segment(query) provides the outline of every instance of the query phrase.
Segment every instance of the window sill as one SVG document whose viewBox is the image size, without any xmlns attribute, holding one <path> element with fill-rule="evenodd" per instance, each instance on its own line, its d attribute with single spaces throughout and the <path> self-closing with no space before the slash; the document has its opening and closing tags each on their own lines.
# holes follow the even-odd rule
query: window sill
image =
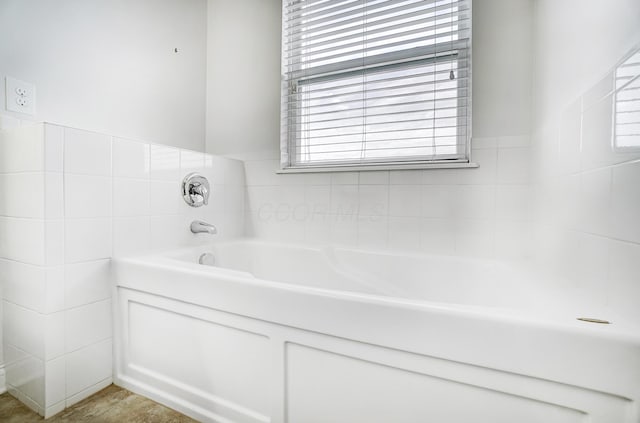
<svg viewBox="0 0 640 423">
<path fill-rule="evenodd" d="M 281 169 L 276 172 L 278 174 L 316 173 L 333 172 L 349 172 L 372 171 L 399 170 L 416 170 L 439 169 L 455 169 L 478 168 L 480 164 L 465 162 L 441 163 L 424 163 L 402 164 L 359 165 L 331 166 L 306 167 Z"/>
</svg>

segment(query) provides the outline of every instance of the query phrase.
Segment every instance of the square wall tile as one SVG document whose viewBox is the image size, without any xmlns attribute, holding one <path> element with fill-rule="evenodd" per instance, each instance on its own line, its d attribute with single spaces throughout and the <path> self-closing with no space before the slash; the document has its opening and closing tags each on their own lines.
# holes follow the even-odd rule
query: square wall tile
<svg viewBox="0 0 640 423">
<path fill-rule="evenodd" d="M 613 168 L 613 176 L 611 198 L 611 232 L 614 237 L 623 240 L 640 243 L 640 162 L 633 162 Z"/>
<path fill-rule="evenodd" d="M 456 231 L 455 221 L 449 218 L 423 218 L 421 225 L 421 250 L 426 253 L 432 254 L 453 255 L 455 252 L 455 229 Z"/>
<path fill-rule="evenodd" d="M 66 327 L 65 336 L 65 348 L 67 353 L 106 339 L 111 337 L 111 299 L 105 300 L 74 308 L 65 311 L 65 323 Z"/>
<path fill-rule="evenodd" d="M 578 100 L 569 105 L 562 115 L 560 121 L 558 148 L 558 156 L 559 162 L 564 164 L 560 170 L 564 173 L 574 173 L 580 171 L 581 139 L 582 117 L 582 102 L 579 98 Z"/>
<path fill-rule="evenodd" d="M 44 169 L 48 172 L 63 172 L 64 148 L 64 127 L 45 123 L 44 128 L 45 133 L 44 146 L 45 155 L 44 162 Z"/>
<path fill-rule="evenodd" d="M 495 245 L 497 258 L 511 260 L 520 260 L 528 257 L 530 253 L 531 237 L 531 225 L 529 222 L 497 220 L 496 224 Z"/>
<path fill-rule="evenodd" d="M 630 321 L 636 323 L 640 323 L 640 310 L 638 307 L 638 298 L 640 298 L 640 245 L 632 243 L 610 240 L 609 247 L 610 260 L 607 281 L 607 300 L 609 308 L 615 311 Z"/>
<path fill-rule="evenodd" d="M 180 176 L 180 150 L 175 148 L 151 144 L 150 147 L 150 179 L 155 180 L 173 181 L 182 180 Z"/>
<path fill-rule="evenodd" d="M 418 217 L 422 215 L 422 187 L 419 185 L 389 185 L 389 208 L 388 212 L 390 216 Z"/>
<path fill-rule="evenodd" d="M 605 303 L 607 296 L 607 274 L 609 263 L 609 240 L 605 237 L 579 232 L 570 232 L 567 247 L 561 269 L 562 273 L 576 285 L 576 299 L 591 304 Z"/>
<path fill-rule="evenodd" d="M 312 244 L 326 245 L 331 243 L 331 224 L 329 215 L 322 213 L 318 213 L 316 214 L 310 214 L 304 223 L 305 227 L 305 242 Z"/>
<path fill-rule="evenodd" d="M 491 185 L 460 185 L 455 188 L 455 197 L 454 216 L 465 218 L 490 219 L 494 217 L 495 213 L 495 186 Z"/>
<path fill-rule="evenodd" d="M 102 381 L 111 377 L 112 371 L 112 341 L 109 339 L 75 351 L 67 355 L 66 368 L 66 394 L 68 398 Z"/>
<path fill-rule="evenodd" d="M 580 178 L 580 190 L 578 196 L 578 208 L 575 217 L 578 229 L 582 231 L 605 236 L 610 232 L 609 219 L 611 206 L 612 170 L 611 168 L 600 169 L 581 173 Z"/>
<path fill-rule="evenodd" d="M 7 130 L 0 131 L 0 165 L 0 173 L 23 172 L 39 172 L 44 170 L 44 124 L 29 124 L 29 125 Z"/>
<path fill-rule="evenodd" d="M 50 266 L 53 265 L 59 265 L 64 263 L 65 251 L 65 247 L 64 236 L 65 238 L 64 225 L 65 225 L 63 220 L 47 220 L 45 223 L 45 263 Z"/>
<path fill-rule="evenodd" d="M 2 235 L 0 238 L 0 257 L 32 264 L 43 265 L 46 263 L 45 252 L 45 221 L 33 219 L 26 219 L 6 217 L 0 217 L 0 232 Z"/>
<path fill-rule="evenodd" d="M 65 306 L 65 297 L 64 293 L 65 289 L 65 273 L 63 265 L 58 265 L 56 266 L 50 266 L 45 268 L 45 288 L 46 292 L 43 313 L 50 313 L 57 312 L 63 310 Z"/>
<path fill-rule="evenodd" d="M 72 308 L 107 299 L 111 297 L 110 286 L 110 259 L 101 260 L 71 264 L 64 265 L 64 301 L 67 308 Z"/>
<path fill-rule="evenodd" d="M 64 180 L 63 173 L 51 172 L 46 172 L 44 175 L 44 187 L 45 191 L 44 200 L 44 216 L 48 219 L 62 219 L 64 216 Z"/>
<path fill-rule="evenodd" d="M 182 149 L 180 151 L 180 171 L 184 178 L 187 174 L 193 172 L 202 172 L 204 168 L 205 164 L 205 154 L 201 152 L 194 151 L 190 150 Z"/>
<path fill-rule="evenodd" d="M 119 257 L 147 253 L 150 248 L 150 220 L 149 216 L 142 216 L 140 217 L 122 217 L 114 218 L 113 223 L 113 253 L 114 257 Z"/>
<path fill-rule="evenodd" d="M 169 215 L 165 216 L 150 216 L 150 248 L 155 251 L 171 248 L 175 248 L 188 245 L 192 235 L 187 224 L 184 220 L 183 216 L 179 215 Z"/>
<path fill-rule="evenodd" d="M 33 310 L 27 309 L 3 300 L 3 341 L 14 346 L 28 354 L 33 355 L 42 361 L 45 357 L 45 328 L 44 315 Z"/>
<path fill-rule="evenodd" d="M 377 250 L 382 250 L 386 249 L 388 241 L 388 218 L 385 216 L 360 216 L 358 220 L 357 245 L 360 248 L 369 248 Z"/>
<path fill-rule="evenodd" d="M 64 182 L 65 188 L 65 217 L 72 218 L 107 217 L 111 215 L 111 184 L 112 178 L 108 177 L 100 176 L 69 174 L 65 174 Z"/>
<path fill-rule="evenodd" d="M 149 173 L 150 159 L 150 145 L 145 143 L 118 138 L 114 138 L 113 143 L 113 177 L 120 177 L 136 178 L 140 179 L 148 177 Z"/>
<path fill-rule="evenodd" d="M 318 213 L 323 215 L 329 213 L 330 209 L 331 189 L 331 185 L 310 185 L 305 187 L 304 202 L 307 208 L 308 217 L 311 218 Z M 229 190 L 237 190 L 237 188 L 229 187 Z"/>
<path fill-rule="evenodd" d="M 498 151 L 497 174 L 497 184 L 526 184 L 530 182 L 530 174 L 531 152 L 530 148 L 500 148 Z"/>
<path fill-rule="evenodd" d="M 496 187 L 496 217 L 502 219 L 507 219 L 521 221 L 525 221 L 531 219 L 531 204 L 533 203 L 531 189 L 528 185 L 502 185 Z"/>
<path fill-rule="evenodd" d="M 455 224 L 455 243 L 456 255 L 479 257 L 493 257 L 495 253 L 495 221 L 488 219 L 458 219 Z"/>
<path fill-rule="evenodd" d="M 64 163 L 64 171 L 70 173 L 88 175 L 111 176 L 111 139 L 109 136 L 93 132 L 69 128 L 65 128 Z"/>
<path fill-rule="evenodd" d="M 503 136 L 496 138 L 498 148 L 529 147 L 531 143 L 530 135 L 516 135 L 514 136 Z"/>
<path fill-rule="evenodd" d="M 2 193 L 2 198 L 0 202 L 0 215 L 7 216 L 27 218 L 43 218 L 45 213 L 45 186 L 44 175 L 41 171 L 36 173 L 24 173 L 0 174 L 0 193 Z M 25 187 L 29 187 L 28 195 L 25 195 Z"/>
<path fill-rule="evenodd" d="M 359 185 L 388 185 L 390 177 L 389 175 L 390 171 L 364 171 L 360 172 L 359 179 Z"/>
<path fill-rule="evenodd" d="M 331 172 L 331 178 L 330 183 L 333 185 L 354 185 L 359 183 L 359 172 Z"/>
<path fill-rule="evenodd" d="M 581 169 L 584 171 L 616 163 L 616 159 L 612 141 L 613 127 L 613 95 L 609 95 L 591 106 L 583 110 L 582 119 L 581 148 Z"/>
<path fill-rule="evenodd" d="M 357 215 L 359 206 L 358 197 L 359 199 L 358 189 L 358 185 L 346 185 L 339 184 L 331 186 L 331 214 L 348 215 Z"/>
<path fill-rule="evenodd" d="M 50 360 L 65 354 L 65 324 L 64 311 L 59 312 L 43 315 L 44 325 L 44 360 Z"/>
<path fill-rule="evenodd" d="M 65 263 L 72 263 L 101 259 L 111 257 L 112 251 L 112 243 L 111 222 L 111 218 L 96 218 L 94 219 L 67 219 L 65 223 Z"/>
<path fill-rule="evenodd" d="M 360 216 L 386 216 L 388 212 L 389 198 L 389 185 L 360 185 L 358 192 L 358 212 Z"/>
<path fill-rule="evenodd" d="M 6 375 L 7 386 L 12 395 L 17 396 L 23 403 L 28 397 L 29 401 L 26 405 L 38 412 L 42 410 L 44 403 L 45 388 L 44 377 L 44 362 L 32 355 L 28 354 L 5 341 L 4 348 L 5 351 Z"/>
<path fill-rule="evenodd" d="M 218 161 L 221 165 L 224 177 L 221 181 L 214 179 L 213 183 L 222 183 L 225 185 L 237 187 L 243 187 L 246 185 L 245 174 L 245 167 L 243 161 L 222 157 L 215 157 L 211 164 L 215 165 Z M 327 184 L 330 182 L 328 174 L 315 174 L 306 180 L 311 184 Z M 207 165 L 205 161 L 205 163 L 205 168 Z"/>
<path fill-rule="evenodd" d="M 132 216 L 145 216 L 149 214 L 149 199 L 150 195 L 149 188 L 149 181 L 145 179 L 113 178 L 113 216 L 117 217 Z"/>
<path fill-rule="evenodd" d="M 51 313 L 64 309 L 64 274 L 62 266 L 45 267 L 32 265 L 15 261 L 0 259 L 0 282 L 3 287 L 3 298 L 16 305 L 41 313 Z"/>
<path fill-rule="evenodd" d="M 62 310 L 64 306 L 64 298 L 59 294 L 64 285 L 64 275 L 61 266 L 47 267 L 31 265 L 15 261 L 0 259 L 0 283 L 3 287 L 3 298 L 16 305 L 41 313 L 50 313 Z"/>
<path fill-rule="evenodd" d="M 421 238 L 422 220 L 418 217 L 389 217 L 388 242 L 388 248 L 392 250 L 403 251 L 419 251 L 421 246 Z"/>
<path fill-rule="evenodd" d="M 79 402 L 104 389 L 111 385 L 113 381 L 112 377 L 110 376 L 97 383 L 90 386 L 84 389 L 79 392 L 74 394 L 67 397 L 64 403 L 66 408 L 68 408 Z"/>
<path fill-rule="evenodd" d="M 431 185 L 453 185 L 457 184 L 460 177 L 460 169 L 427 169 L 422 172 L 422 184 Z"/>
<path fill-rule="evenodd" d="M 41 312 L 44 308 L 46 292 L 46 267 L 31 265 L 11 260 L 0 259 L 0 283 L 3 289 L 2 294 L 4 299 L 14 304 L 33 310 Z"/>
<path fill-rule="evenodd" d="M 222 191 L 222 210 L 227 213 L 232 214 L 240 214 L 244 212 L 244 191 L 241 187 L 231 186 L 226 186 L 222 187 L 218 187 L 218 191 Z M 299 208 L 306 208 L 307 204 L 301 201 L 296 207 Z M 305 189 L 305 197 L 306 195 L 306 187 Z"/>
<path fill-rule="evenodd" d="M 422 187 L 421 186 L 422 216 L 428 218 L 449 218 L 453 217 L 456 210 L 457 187 L 454 185 L 449 186 L 445 185 L 426 185 Z"/>
<path fill-rule="evenodd" d="M 418 185 L 422 183 L 423 174 L 424 170 L 391 170 L 390 173 L 390 185 Z"/>
<path fill-rule="evenodd" d="M 44 362 L 44 371 L 45 391 L 44 395 L 45 401 L 45 407 L 50 407 L 64 400 L 66 396 L 66 358 L 64 356 Z"/>
<path fill-rule="evenodd" d="M 358 234 L 357 215 L 351 214 L 334 214 L 330 216 L 330 223 L 331 243 L 336 245 L 353 247 L 357 245 L 358 239 Z"/>
<path fill-rule="evenodd" d="M 179 181 L 150 181 L 149 190 L 149 213 L 153 215 L 176 214 L 180 213 L 183 200 Z M 216 207 L 216 194 L 218 191 L 215 185 L 212 190 L 212 197 L 209 204 L 214 208 Z"/>
</svg>

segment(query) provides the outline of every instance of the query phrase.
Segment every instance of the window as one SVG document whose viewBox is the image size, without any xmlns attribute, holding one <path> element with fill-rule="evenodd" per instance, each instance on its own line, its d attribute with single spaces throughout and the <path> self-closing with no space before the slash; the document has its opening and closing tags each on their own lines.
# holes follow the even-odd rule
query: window
<svg viewBox="0 0 640 423">
<path fill-rule="evenodd" d="M 640 145 L 640 51 L 636 51 L 615 68 L 614 135 L 614 146 L 618 152 L 622 152 L 632 150 L 637 150 Z"/>
<path fill-rule="evenodd" d="M 471 0 L 283 0 L 283 60 L 281 156 L 283 170 L 336 167 L 368 167 L 435 164 L 463 164 L 469 162 L 471 71 Z"/>
</svg>

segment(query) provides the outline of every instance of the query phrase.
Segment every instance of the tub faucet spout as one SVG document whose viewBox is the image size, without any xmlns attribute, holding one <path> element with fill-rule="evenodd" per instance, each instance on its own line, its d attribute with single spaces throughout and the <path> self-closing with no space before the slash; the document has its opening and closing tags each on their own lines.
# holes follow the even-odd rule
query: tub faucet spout
<svg viewBox="0 0 640 423">
<path fill-rule="evenodd" d="M 213 235 L 217 233 L 217 230 L 215 226 L 206 222 L 197 220 L 196 220 L 191 223 L 190 228 L 191 232 L 195 234 L 200 233 L 207 233 Z"/>
</svg>

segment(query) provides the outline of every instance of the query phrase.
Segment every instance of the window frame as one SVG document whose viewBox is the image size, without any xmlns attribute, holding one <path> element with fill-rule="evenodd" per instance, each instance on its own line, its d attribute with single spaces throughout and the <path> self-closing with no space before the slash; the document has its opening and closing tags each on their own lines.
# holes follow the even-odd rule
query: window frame
<svg viewBox="0 0 640 423">
<path fill-rule="evenodd" d="M 281 128 L 281 169 L 276 173 L 302 173 L 379 170 L 394 170 L 459 168 L 478 168 L 478 164 L 473 162 L 471 156 L 472 126 L 472 35 L 473 30 L 472 15 L 472 0 L 467 0 L 470 19 L 468 39 L 464 39 L 465 46 L 461 48 L 459 45 L 447 52 L 438 52 L 439 44 L 397 52 L 386 53 L 367 59 L 367 63 L 360 66 L 353 66 L 353 61 L 345 61 L 326 66 L 326 71 L 301 76 L 288 80 L 286 76 L 292 70 L 285 60 L 286 44 L 286 16 L 285 9 L 287 0 L 283 0 L 282 26 L 283 30 L 282 51 L 282 67 L 283 83 L 281 95 L 281 113 L 287 117 L 281 116 L 281 122 L 286 120 L 287 124 L 285 128 Z M 400 68 L 404 67 L 409 68 L 418 61 L 427 64 L 436 63 L 441 57 L 456 56 L 459 70 L 461 61 L 467 61 L 468 81 L 466 86 L 458 86 L 457 100 L 466 102 L 457 105 L 457 109 L 466 108 L 466 132 L 465 136 L 455 135 L 459 138 L 464 137 L 464 158 L 440 159 L 424 159 L 424 156 L 408 157 L 398 160 L 391 157 L 387 159 L 373 159 L 369 161 L 346 161 L 342 163 L 295 164 L 294 159 L 297 155 L 302 124 L 296 112 L 301 108 L 290 108 L 288 104 L 291 95 L 296 95 L 295 104 L 302 104 L 302 99 L 298 87 L 305 84 L 300 82 L 312 81 L 326 78 L 338 80 L 345 78 L 350 74 L 355 74 L 395 67 Z M 468 94 L 466 99 L 461 99 L 460 92 L 467 89 Z M 466 55 L 461 56 L 456 52 L 462 49 L 466 50 Z M 295 137 L 291 136 L 291 127 L 294 127 Z M 303 72 L 299 67 L 292 72 Z"/>
</svg>

